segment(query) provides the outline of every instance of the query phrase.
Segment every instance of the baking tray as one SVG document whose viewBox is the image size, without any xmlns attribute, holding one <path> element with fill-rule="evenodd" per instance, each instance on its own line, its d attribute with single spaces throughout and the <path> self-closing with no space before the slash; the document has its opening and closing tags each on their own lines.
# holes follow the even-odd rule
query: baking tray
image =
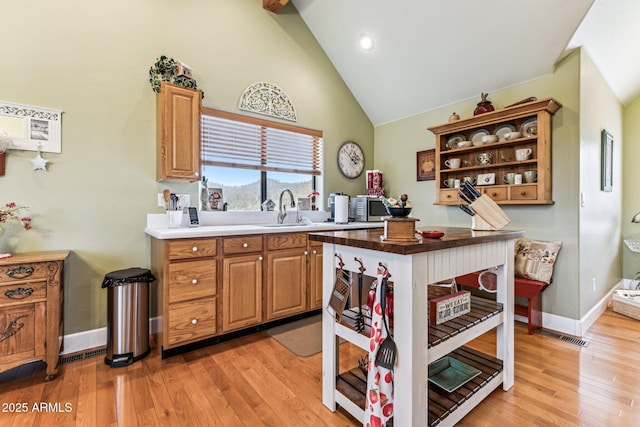
<svg viewBox="0 0 640 427">
<path fill-rule="evenodd" d="M 480 374 L 481 371 L 451 357 L 445 357 L 428 365 L 428 378 L 430 382 L 450 393 L 452 392 Z"/>
</svg>

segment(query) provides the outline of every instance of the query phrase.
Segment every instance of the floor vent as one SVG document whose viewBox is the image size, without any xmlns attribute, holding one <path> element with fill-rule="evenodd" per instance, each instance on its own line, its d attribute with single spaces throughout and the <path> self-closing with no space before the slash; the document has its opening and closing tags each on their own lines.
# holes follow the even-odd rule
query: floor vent
<svg viewBox="0 0 640 427">
<path fill-rule="evenodd" d="M 587 347 L 589 343 L 587 341 L 568 336 L 563 335 L 553 332 L 541 329 L 540 328 L 537 332 L 542 335 L 558 339 L 563 341 L 582 346 L 583 347 Z"/>
<path fill-rule="evenodd" d="M 68 355 L 60 356 L 58 364 L 60 365 L 66 364 L 78 361 L 95 357 L 106 354 L 106 346 L 100 348 L 89 350 L 83 352 L 70 354 Z"/>
</svg>

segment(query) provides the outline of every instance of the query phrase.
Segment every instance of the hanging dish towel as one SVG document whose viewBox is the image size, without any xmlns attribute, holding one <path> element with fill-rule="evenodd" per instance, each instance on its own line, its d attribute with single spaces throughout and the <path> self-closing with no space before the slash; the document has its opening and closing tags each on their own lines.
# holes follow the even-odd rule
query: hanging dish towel
<svg viewBox="0 0 640 427">
<path fill-rule="evenodd" d="M 380 300 L 381 292 L 379 288 L 387 283 L 382 280 L 387 270 L 378 269 L 376 288 L 376 295 L 371 316 L 371 333 L 369 347 L 367 386 L 365 413 L 365 426 L 370 427 L 385 425 L 388 420 L 393 416 L 393 370 L 383 368 L 377 365 L 375 361 L 377 352 L 381 342 L 385 339 L 387 335 L 382 322 L 382 310 Z M 389 307 L 386 307 L 386 311 L 389 312 Z"/>
</svg>

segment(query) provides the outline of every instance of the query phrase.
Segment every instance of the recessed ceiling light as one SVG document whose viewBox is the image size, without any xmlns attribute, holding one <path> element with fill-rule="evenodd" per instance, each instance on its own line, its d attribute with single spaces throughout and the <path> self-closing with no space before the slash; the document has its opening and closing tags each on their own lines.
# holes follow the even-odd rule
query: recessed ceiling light
<svg viewBox="0 0 640 427">
<path fill-rule="evenodd" d="M 366 34 L 362 34 L 359 38 L 359 42 L 361 47 L 366 50 L 372 50 L 374 46 L 374 41 L 372 37 L 370 35 Z"/>
</svg>

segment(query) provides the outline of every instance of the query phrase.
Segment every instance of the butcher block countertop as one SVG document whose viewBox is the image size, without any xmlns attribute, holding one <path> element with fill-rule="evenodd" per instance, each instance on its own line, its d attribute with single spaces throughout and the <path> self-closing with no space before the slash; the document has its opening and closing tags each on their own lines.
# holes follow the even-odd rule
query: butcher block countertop
<svg viewBox="0 0 640 427">
<path fill-rule="evenodd" d="M 417 240 L 413 242 L 391 242 L 382 240 L 383 233 L 382 229 L 322 232 L 308 234 L 310 240 L 372 250 L 406 255 L 470 245 L 519 238 L 524 236 L 524 232 L 507 230 L 493 231 L 475 231 L 468 228 L 446 227 L 430 227 L 417 229 L 439 230 L 445 233 L 441 238 L 437 239 L 420 238 L 416 233 Z"/>
</svg>

